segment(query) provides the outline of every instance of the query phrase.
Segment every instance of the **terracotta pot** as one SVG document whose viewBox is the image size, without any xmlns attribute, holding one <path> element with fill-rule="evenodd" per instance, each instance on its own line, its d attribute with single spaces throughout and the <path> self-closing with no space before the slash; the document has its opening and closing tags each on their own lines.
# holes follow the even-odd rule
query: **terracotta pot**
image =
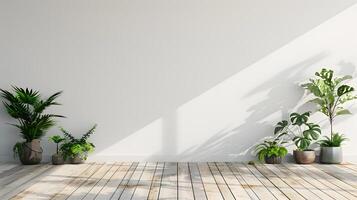
<svg viewBox="0 0 357 200">
<path fill-rule="evenodd" d="M 296 163 L 301 164 L 310 164 L 314 162 L 316 157 L 315 151 L 313 150 L 306 150 L 304 151 L 294 150 L 293 153 L 294 158 Z"/>
<path fill-rule="evenodd" d="M 268 164 L 280 164 L 282 160 L 282 158 L 281 157 L 277 157 L 273 156 L 271 157 L 265 157 L 265 162 Z"/>
<path fill-rule="evenodd" d="M 52 157 L 52 164 L 55 165 L 60 165 L 64 164 L 64 160 L 62 154 L 53 154 Z"/>
<path fill-rule="evenodd" d="M 72 158 L 70 158 L 70 163 L 73 164 L 80 164 L 84 163 L 84 161 L 80 156 L 76 156 Z"/>
<path fill-rule="evenodd" d="M 20 160 L 22 164 L 27 165 L 33 165 L 38 164 L 41 162 L 42 158 L 42 153 L 43 151 L 40 144 L 40 140 L 39 139 L 35 139 L 30 142 L 22 144 L 22 148 L 19 153 Z"/>
</svg>

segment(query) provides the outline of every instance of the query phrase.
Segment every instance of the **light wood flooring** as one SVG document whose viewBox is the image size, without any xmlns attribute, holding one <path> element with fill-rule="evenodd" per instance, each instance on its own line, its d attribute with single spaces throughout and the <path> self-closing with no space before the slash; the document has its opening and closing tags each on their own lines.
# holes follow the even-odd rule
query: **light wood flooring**
<svg viewBox="0 0 357 200">
<path fill-rule="evenodd" d="M 240 163 L 211 162 L 193 163 L 175 163 L 167 162 L 163 163 L 127 162 L 119 162 L 115 163 L 89 163 L 78 165 L 68 165 L 54 166 L 49 164 L 29 166 L 7 163 L 0 163 L 0 199 L 31 199 L 35 200 L 50 199 L 88 200 L 93 199 L 101 200 L 118 199 L 128 200 L 133 199 L 183 199 L 187 200 L 192 199 L 228 200 L 235 199 L 259 199 L 263 200 L 278 199 L 317 199 L 326 200 L 333 199 L 338 200 L 357 199 L 357 165 L 350 164 L 338 165 L 321 165 L 317 164 L 309 165 L 286 164 L 276 165 L 268 165 L 258 164 L 254 166 Z"/>
</svg>

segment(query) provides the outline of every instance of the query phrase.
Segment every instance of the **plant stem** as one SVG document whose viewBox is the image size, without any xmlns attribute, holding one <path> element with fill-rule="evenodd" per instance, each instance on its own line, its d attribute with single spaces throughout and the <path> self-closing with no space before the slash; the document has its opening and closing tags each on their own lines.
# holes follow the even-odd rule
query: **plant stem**
<svg viewBox="0 0 357 200">
<path fill-rule="evenodd" d="M 58 155 L 59 152 L 59 148 L 58 150 L 59 147 L 57 146 L 59 146 L 57 142 L 56 147 L 56 151 Z"/>
</svg>

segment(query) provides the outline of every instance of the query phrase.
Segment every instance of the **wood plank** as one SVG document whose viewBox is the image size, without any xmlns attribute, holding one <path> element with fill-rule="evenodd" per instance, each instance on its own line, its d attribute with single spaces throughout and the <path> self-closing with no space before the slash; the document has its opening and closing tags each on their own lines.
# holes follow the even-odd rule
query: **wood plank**
<svg viewBox="0 0 357 200">
<path fill-rule="evenodd" d="M 325 184 L 329 184 L 330 187 L 332 187 L 337 191 L 345 196 L 346 197 L 348 197 L 347 194 L 343 194 L 344 192 L 347 193 L 346 192 L 354 196 L 355 197 L 357 197 L 357 193 L 355 189 L 351 186 L 340 180 L 323 171 L 322 170 L 311 165 L 303 165 L 305 166 L 300 166 L 307 169 L 311 172 L 314 177 L 318 176 L 317 180 L 324 181 Z"/>
<path fill-rule="evenodd" d="M 83 199 L 88 193 L 102 178 L 108 171 L 112 166 L 113 165 L 104 164 L 92 175 L 81 184 L 79 188 L 78 188 L 72 193 L 70 197 L 67 198 L 67 200 L 72 200 Z"/>
<path fill-rule="evenodd" d="M 245 190 L 247 192 L 251 199 L 255 199 L 253 200 L 259 199 L 258 197 L 247 182 L 245 181 L 239 171 L 236 170 L 232 163 L 228 162 L 227 161 L 227 166 L 234 175 L 241 185 Z"/>
<path fill-rule="evenodd" d="M 204 187 L 202 181 L 200 173 L 198 167 L 197 163 L 188 163 L 190 174 L 192 182 L 192 189 L 194 194 L 194 198 L 202 200 L 207 199 Z"/>
<path fill-rule="evenodd" d="M 198 163 L 198 167 L 201 175 L 202 180 L 205 190 L 207 198 L 208 199 L 216 200 L 223 199 L 223 198 L 212 174 L 207 163 Z"/>
<path fill-rule="evenodd" d="M 83 199 L 84 200 L 88 200 L 95 199 L 100 192 L 103 188 L 108 182 L 110 179 L 118 169 L 120 167 L 120 163 L 114 163 L 112 164 L 107 164 L 111 166 L 110 167 L 106 174 L 98 181 L 96 185 L 89 191 Z"/>
<path fill-rule="evenodd" d="M 285 167 L 289 170 L 308 182 L 313 185 L 317 188 L 323 193 L 335 199 L 347 200 L 348 199 L 356 199 L 355 197 L 348 193 L 344 191 L 343 190 L 340 194 L 340 189 L 336 186 L 330 183 L 330 181 L 326 181 L 326 179 L 317 175 L 305 168 L 297 164 L 284 164 L 284 168 Z"/>
<path fill-rule="evenodd" d="M 51 170 L 47 172 L 42 174 L 38 179 L 33 180 L 29 183 L 29 187 L 24 190 L 20 193 L 13 197 L 12 199 L 49 199 L 59 192 L 64 189 L 69 182 L 73 180 L 76 176 L 80 175 L 83 171 L 89 168 L 93 164 L 84 164 L 83 166 L 77 165 L 62 165 L 54 166 Z"/>
<path fill-rule="evenodd" d="M 131 177 L 127 185 L 126 184 L 123 192 L 119 198 L 120 199 L 131 199 L 138 185 L 139 181 L 140 180 L 147 163 L 139 163 L 135 171 Z"/>
<path fill-rule="evenodd" d="M 0 175 L 3 173 L 16 167 L 17 167 L 21 166 L 19 164 L 11 163 L 1 163 L 0 168 Z"/>
<path fill-rule="evenodd" d="M 309 199 L 319 199 L 321 198 L 312 192 L 302 184 L 292 178 L 292 177 L 278 169 L 275 165 L 271 165 L 268 164 L 264 165 L 287 184 L 301 195 L 306 198 Z"/>
<path fill-rule="evenodd" d="M 90 166 L 90 167 L 77 177 L 73 180 L 69 182 L 65 188 L 61 191 L 55 194 L 55 196 L 50 199 L 54 200 L 63 200 L 69 198 L 73 192 L 74 192 L 88 179 L 99 169 L 104 165 L 102 164 L 98 164 L 96 163 Z"/>
<path fill-rule="evenodd" d="M 227 163 L 220 162 L 216 162 L 218 163 L 215 163 L 222 176 L 230 189 L 236 200 L 237 199 L 251 199 L 248 193 L 243 187 L 242 185 L 238 180 L 233 173 L 226 164 Z"/>
<path fill-rule="evenodd" d="M 328 200 L 333 200 L 333 198 L 324 193 L 319 189 L 314 186 L 307 181 L 289 170 L 282 165 L 277 165 L 279 166 L 271 166 L 273 167 L 277 170 L 279 170 L 284 177 L 289 177 L 286 179 L 293 181 L 293 183 L 297 183 L 298 186 L 296 187 L 306 188 L 309 192 L 310 190 L 309 194 L 313 193 L 315 196 L 321 199 Z"/>
<path fill-rule="evenodd" d="M 37 170 L 35 169 L 39 167 L 42 165 L 21 165 L 23 166 L 18 166 L 8 170 L 0 174 L 0 188 L 12 182 L 17 180 L 19 177 L 23 177 L 24 176 L 32 171 Z"/>
<path fill-rule="evenodd" d="M 136 200 L 147 199 L 149 194 L 150 188 L 151 187 L 157 163 L 147 163 L 147 165 L 146 165 L 143 173 L 137 186 L 133 196 L 131 199 L 132 200 Z"/>
<path fill-rule="evenodd" d="M 187 200 L 194 199 L 191 176 L 190 171 L 188 165 L 188 163 L 184 163 L 180 162 L 179 164 L 178 162 L 178 199 Z"/>
<path fill-rule="evenodd" d="M 115 194 L 116 190 L 118 187 L 122 182 L 129 171 L 129 170 L 133 164 L 134 163 L 124 162 L 126 163 L 121 163 L 121 164 L 117 170 L 110 179 L 105 185 L 95 199 L 98 200 L 107 200 L 111 198 Z"/>
<path fill-rule="evenodd" d="M 233 169 L 239 171 L 239 172 L 245 181 L 257 196 L 261 199 L 276 199 L 268 189 L 251 173 L 247 167 L 242 164 L 238 163 L 233 163 L 235 164 L 232 164 Z"/>
<path fill-rule="evenodd" d="M 169 162 L 167 163 L 165 163 L 164 168 L 163 175 L 161 183 L 159 195 L 159 199 L 177 199 L 177 163 Z"/>
<path fill-rule="evenodd" d="M 34 183 L 33 180 L 40 176 L 43 173 L 49 170 L 54 166 L 50 165 L 36 165 L 36 167 L 34 168 L 26 168 L 28 169 L 32 169 L 28 171 L 23 171 L 27 173 L 25 174 L 21 173 L 16 176 L 12 177 L 10 180 L 6 180 L 6 183 L 1 186 L 0 193 L 0 197 L 4 198 L 13 196 L 18 193 L 19 193 L 24 190 L 32 184 Z"/>
<path fill-rule="evenodd" d="M 115 192 L 110 199 L 119 199 L 123 192 L 125 188 L 129 182 L 136 169 L 137 168 L 139 163 L 138 162 L 134 162 L 130 167 L 124 178 L 116 188 Z"/>
<path fill-rule="evenodd" d="M 263 164 L 255 164 L 256 169 L 263 175 L 271 181 L 273 185 L 277 188 L 283 193 L 290 199 L 295 200 L 304 200 L 305 198 L 292 188 L 286 183 L 274 174 L 273 172 L 266 168 L 267 167 Z"/>
<path fill-rule="evenodd" d="M 353 171 L 347 168 L 342 168 L 337 165 L 317 165 L 319 166 L 313 165 L 315 167 L 336 178 L 342 181 L 356 189 L 357 189 L 357 176 L 353 175 Z"/>
<path fill-rule="evenodd" d="M 150 190 L 148 196 L 148 200 L 157 200 L 159 196 L 161 182 L 162 180 L 164 165 L 165 164 L 161 162 L 157 164 L 151 186 L 150 185 Z"/>
<path fill-rule="evenodd" d="M 245 165 L 254 176 L 270 191 L 277 199 L 281 200 L 285 200 L 289 199 L 288 197 L 272 184 L 269 179 L 268 179 L 257 170 L 254 166 L 250 165 Z"/>
<path fill-rule="evenodd" d="M 225 200 L 231 200 L 235 199 L 230 189 L 227 185 L 224 179 L 218 169 L 215 163 L 208 163 L 209 169 L 210 167 L 211 173 L 212 173 L 216 183 L 222 195 Z"/>
</svg>

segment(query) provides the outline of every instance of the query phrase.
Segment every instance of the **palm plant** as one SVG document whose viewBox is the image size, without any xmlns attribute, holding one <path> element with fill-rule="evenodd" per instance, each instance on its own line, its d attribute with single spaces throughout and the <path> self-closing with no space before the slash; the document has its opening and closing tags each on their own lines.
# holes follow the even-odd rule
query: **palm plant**
<svg viewBox="0 0 357 200">
<path fill-rule="evenodd" d="M 61 105 L 54 100 L 63 92 L 57 92 L 46 99 L 42 99 L 39 92 L 28 88 L 25 89 L 13 86 L 13 93 L 6 90 L 0 89 L 0 94 L 5 100 L 3 102 L 6 110 L 9 115 L 15 119 L 16 119 L 18 123 L 12 125 L 20 129 L 21 136 L 25 139 L 25 142 L 30 142 L 35 139 L 39 139 L 44 136 L 48 129 L 55 125 L 54 118 L 64 116 L 53 114 L 44 114 L 44 111 L 49 107 L 53 105 Z M 19 147 L 21 143 L 14 146 L 15 153 L 19 151 Z"/>
<path fill-rule="evenodd" d="M 59 154 L 59 143 L 63 142 L 64 140 L 65 142 L 65 138 L 62 137 L 58 135 L 53 135 L 55 136 L 52 136 L 48 139 L 50 140 L 56 144 L 56 154 Z"/>
<path fill-rule="evenodd" d="M 311 80 L 307 83 L 301 86 L 312 93 L 316 97 L 309 101 L 317 104 L 320 112 L 327 116 L 329 121 L 330 127 L 330 139 L 332 139 L 334 135 L 333 126 L 334 119 L 338 116 L 342 115 L 351 114 L 351 113 L 348 109 L 344 108 L 344 104 L 357 98 L 357 96 L 352 94 L 354 90 L 353 87 L 343 83 L 347 80 L 352 79 L 352 76 L 348 75 L 341 77 L 334 77 L 334 71 L 323 68 L 320 72 L 315 73 L 316 78 Z"/>
</svg>

